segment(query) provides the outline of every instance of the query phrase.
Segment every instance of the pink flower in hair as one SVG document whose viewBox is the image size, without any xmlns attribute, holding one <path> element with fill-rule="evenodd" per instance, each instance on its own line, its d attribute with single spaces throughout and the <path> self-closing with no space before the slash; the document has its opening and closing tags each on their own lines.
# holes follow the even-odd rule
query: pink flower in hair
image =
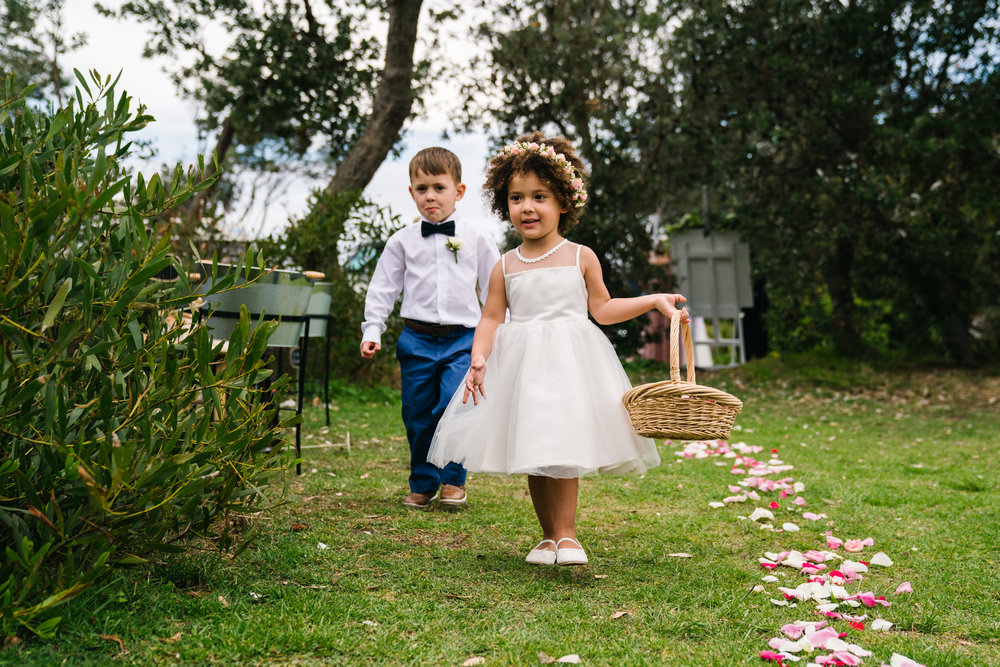
<svg viewBox="0 0 1000 667">
<path fill-rule="evenodd" d="M 502 155 L 518 155 L 523 152 L 535 152 L 547 159 L 554 161 L 557 167 L 562 169 L 563 173 L 569 178 L 570 184 L 574 192 L 571 199 L 578 208 L 584 206 L 587 196 L 582 175 L 566 158 L 564 154 L 556 152 L 554 147 L 534 142 L 523 142 L 509 144 L 503 147 Z"/>
</svg>

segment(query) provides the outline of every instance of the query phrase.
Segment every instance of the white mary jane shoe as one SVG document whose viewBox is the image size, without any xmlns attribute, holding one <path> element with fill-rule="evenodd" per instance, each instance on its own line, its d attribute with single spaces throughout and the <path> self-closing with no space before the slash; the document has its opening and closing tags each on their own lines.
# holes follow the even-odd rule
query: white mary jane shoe
<svg viewBox="0 0 1000 667">
<path fill-rule="evenodd" d="M 555 547 L 556 545 L 554 541 L 550 539 L 544 539 L 530 552 L 525 559 L 526 563 L 538 565 L 550 565 L 556 563 L 556 550 L 541 549 L 542 545 L 551 544 Z"/>
<path fill-rule="evenodd" d="M 576 539 L 567 537 L 559 540 L 556 545 L 556 555 L 555 562 L 560 565 L 583 565 L 588 563 L 588 558 L 582 547 Z M 560 548 L 559 546 L 564 540 L 576 545 L 575 548 Z"/>
</svg>

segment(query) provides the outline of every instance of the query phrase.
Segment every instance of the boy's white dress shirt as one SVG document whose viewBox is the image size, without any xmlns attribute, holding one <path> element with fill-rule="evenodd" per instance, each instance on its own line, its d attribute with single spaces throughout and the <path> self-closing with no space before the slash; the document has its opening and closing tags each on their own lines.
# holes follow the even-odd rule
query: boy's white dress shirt
<svg viewBox="0 0 1000 667">
<path fill-rule="evenodd" d="M 496 242 L 484 231 L 462 221 L 457 211 L 447 218 L 455 221 L 456 235 L 433 234 L 424 238 L 421 233 L 421 220 L 398 231 L 390 237 L 378 261 L 367 290 L 362 342 L 370 341 L 381 344 L 381 334 L 386 330 L 386 321 L 402 291 L 401 314 L 404 318 L 445 325 L 461 325 L 472 328 L 478 324 L 482 313 L 481 301 L 485 302 L 491 272 L 499 258 Z M 462 244 L 456 255 L 446 244 L 451 239 Z M 480 287 L 480 297 L 476 293 L 477 282 Z"/>
</svg>

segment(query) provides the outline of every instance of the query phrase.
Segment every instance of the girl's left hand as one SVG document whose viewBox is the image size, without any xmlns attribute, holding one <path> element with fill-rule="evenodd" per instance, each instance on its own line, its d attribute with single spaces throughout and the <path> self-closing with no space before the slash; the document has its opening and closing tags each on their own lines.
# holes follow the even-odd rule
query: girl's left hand
<svg viewBox="0 0 1000 667">
<path fill-rule="evenodd" d="M 656 295 L 656 309 L 665 316 L 670 319 L 675 311 L 682 310 L 681 322 L 690 322 L 690 316 L 687 310 L 682 307 L 678 307 L 678 302 L 686 302 L 686 298 L 680 294 L 661 293 Z"/>
</svg>

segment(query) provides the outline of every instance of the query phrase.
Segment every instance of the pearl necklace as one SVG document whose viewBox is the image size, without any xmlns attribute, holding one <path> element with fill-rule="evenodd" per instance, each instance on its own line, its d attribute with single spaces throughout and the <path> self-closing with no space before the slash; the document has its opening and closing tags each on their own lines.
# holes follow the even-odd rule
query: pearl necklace
<svg viewBox="0 0 1000 667">
<path fill-rule="evenodd" d="M 545 253 L 537 257 L 528 259 L 523 256 L 520 252 L 520 246 L 515 249 L 515 254 L 520 261 L 527 264 L 531 264 L 540 262 L 553 254 L 569 241 L 565 237 L 562 241 Z"/>
</svg>

